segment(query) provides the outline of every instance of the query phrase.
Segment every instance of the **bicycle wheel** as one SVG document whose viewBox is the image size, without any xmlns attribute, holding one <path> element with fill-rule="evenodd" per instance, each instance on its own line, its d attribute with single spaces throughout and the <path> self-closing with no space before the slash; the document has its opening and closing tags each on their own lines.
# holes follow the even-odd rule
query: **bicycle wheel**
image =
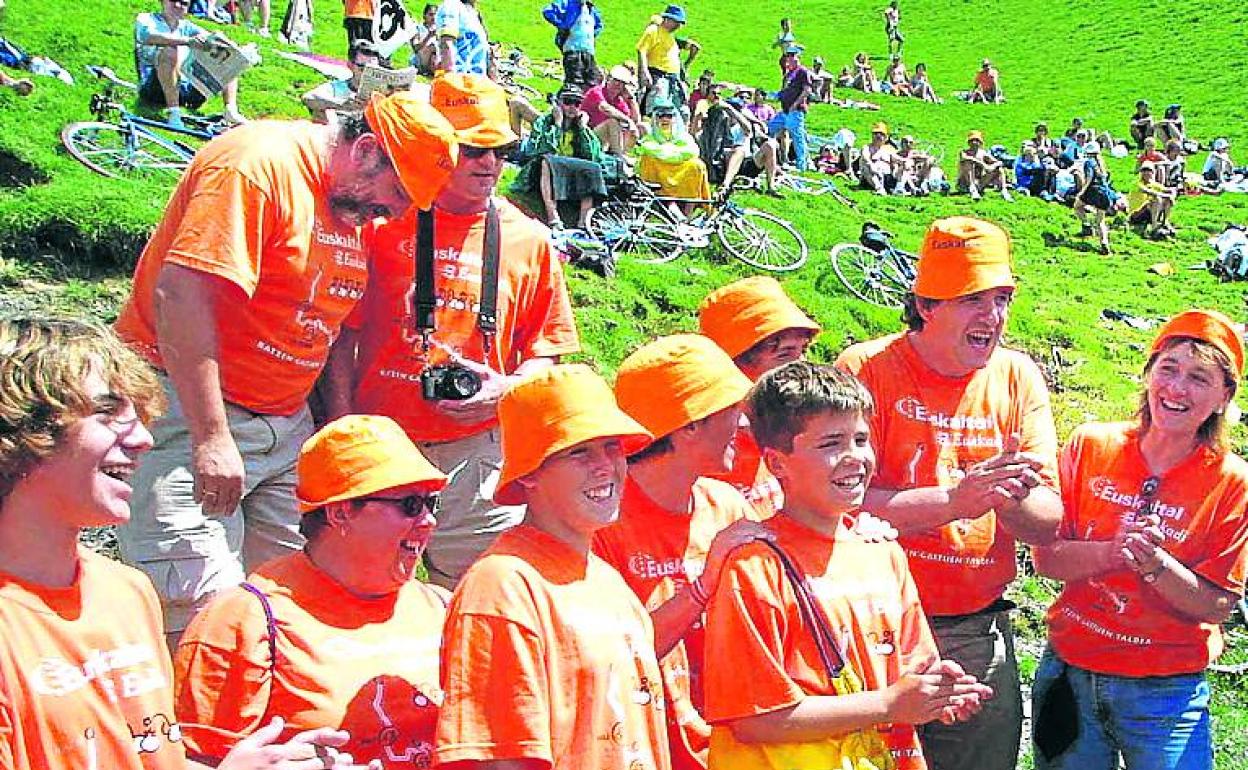
<svg viewBox="0 0 1248 770">
<path fill-rule="evenodd" d="M 532 86 L 514 79 L 510 79 L 503 82 L 504 89 L 511 93 L 518 93 L 528 99 L 541 99 L 543 96 L 542 92 Z"/>
<path fill-rule="evenodd" d="M 730 211 L 720 218 L 717 225 L 717 234 L 723 247 L 736 258 L 752 266 L 766 271 L 781 272 L 796 270 L 804 264 L 808 255 L 808 247 L 803 237 L 787 221 L 768 213 L 751 209 L 745 209 L 734 212 Z"/>
<path fill-rule="evenodd" d="M 1225 648 L 1221 656 L 1209 666 L 1212 670 L 1224 673 L 1239 674 L 1248 673 L 1248 599 L 1240 599 L 1231 615 L 1223 625 L 1223 633 Z"/>
<path fill-rule="evenodd" d="M 910 286 L 898 273 L 896 266 L 888 263 L 884 256 L 856 243 L 843 243 L 833 247 L 830 257 L 837 277 L 850 292 L 863 301 L 885 308 L 902 308 Z"/>
<path fill-rule="evenodd" d="M 175 144 L 143 131 L 103 122 L 80 122 L 68 125 L 62 130 L 61 139 L 66 148 L 73 157 L 97 173 L 114 178 L 146 178 L 162 181 L 177 181 L 193 155 Z"/>
<path fill-rule="evenodd" d="M 648 205 L 640 206 L 618 201 L 609 201 L 593 209 L 587 217 L 586 228 L 590 235 L 604 242 L 616 253 L 626 255 L 632 260 L 647 264 L 660 264 L 670 262 L 680 257 L 688 246 L 676 225 L 667 216 Z"/>
</svg>

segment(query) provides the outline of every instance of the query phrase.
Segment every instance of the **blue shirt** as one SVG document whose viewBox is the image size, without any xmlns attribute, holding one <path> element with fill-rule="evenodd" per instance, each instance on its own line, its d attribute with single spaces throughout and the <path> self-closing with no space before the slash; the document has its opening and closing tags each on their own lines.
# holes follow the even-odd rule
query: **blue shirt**
<svg viewBox="0 0 1248 770">
<path fill-rule="evenodd" d="M 595 53 L 595 21 L 592 7 L 584 4 L 581 7 L 581 13 L 570 29 L 568 38 L 564 45 L 564 52 L 578 52 Z"/>
<path fill-rule="evenodd" d="M 171 35 L 193 37 L 206 34 L 204 29 L 186 19 L 181 20 L 175 29 L 170 27 L 168 22 L 162 14 L 155 12 L 138 14 L 135 21 L 135 61 L 137 73 L 140 81 L 146 80 L 148 76 L 156 66 L 156 62 L 162 47 L 146 44 L 150 34 Z"/>
<path fill-rule="evenodd" d="M 436 13 L 435 21 L 438 37 L 455 37 L 453 49 L 455 57 L 452 71 L 463 73 L 486 75 L 488 58 L 488 39 L 478 13 L 475 8 L 459 0 L 443 0 Z"/>
</svg>

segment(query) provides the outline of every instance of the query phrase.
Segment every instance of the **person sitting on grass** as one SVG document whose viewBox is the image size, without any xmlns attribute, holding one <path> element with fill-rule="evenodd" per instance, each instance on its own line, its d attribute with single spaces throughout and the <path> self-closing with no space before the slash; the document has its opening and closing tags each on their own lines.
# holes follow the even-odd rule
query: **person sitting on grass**
<svg viewBox="0 0 1248 770">
<path fill-rule="evenodd" d="M 896 148 L 890 139 L 887 124 L 878 121 L 871 128 L 871 140 L 862 150 L 858 165 L 858 176 L 862 187 L 871 190 L 878 195 L 887 195 L 897 189 Z"/>
<path fill-rule="evenodd" d="M 1220 190 L 1224 184 L 1234 181 L 1238 177 L 1242 178 L 1247 170 L 1236 168 L 1229 154 L 1229 141 L 1224 138 L 1218 138 L 1212 142 L 1210 151 L 1202 169 L 1202 176 L 1211 189 Z"/>
<path fill-rule="evenodd" d="M 1082 224 L 1080 236 L 1097 235 L 1101 253 L 1108 256 L 1111 252 L 1107 216 L 1125 209 L 1126 203 L 1112 186 L 1109 172 L 1102 158 L 1100 144 L 1092 140 L 1084 148 L 1085 157 L 1080 167 L 1081 173 L 1077 175 L 1081 185 L 1075 196 L 1074 206 L 1075 212 Z"/>
<path fill-rule="evenodd" d="M 823 57 L 815 56 L 810 71 L 812 82 L 812 95 L 814 101 L 826 103 L 834 100 L 832 96 L 835 78 L 833 74 L 827 69 Z"/>
<path fill-rule="evenodd" d="M 1141 145 L 1142 151 L 1136 158 L 1136 172 L 1146 162 L 1157 164 L 1165 162 L 1166 156 L 1157 149 L 1157 142 L 1156 138 L 1150 135 L 1144 139 Z"/>
<path fill-rule="evenodd" d="M 984 146 L 983 133 L 976 130 L 968 133 L 967 146 L 959 154 L 956 186 L 959 191 L 968 193 L 973 200 L 980 200 L 983 189 L 992 188 L 999 190 L 1003 199 L 1007 201 L 1013 200 L 1008 188 L 1007 174 L 1004 164 L 990 153 Z"/>
<path fill-rule="evenodd" d="M 662 99 L 655 103 L 652 125 L 649 132 L 638 141 L 634 151 L 639 157 L 637 175 L 644 181 L 659 185 L 659 195 L 689 200 L 679 206 L 684 215 L 689 215 L 700 201 L 708 200 L 711 194 L 707 169 L 701 159 L 697 142 L 676 120 L 676 107 L 670 100 Z"/>
<path fill-rule="evenodd" d="M 1154 134 L 1160 142 L 1178 141 L 1181 147 L 1187 139 L 1185 128 L 1185 119 L 1182 113 L 1182 106 L 1176 103 L 1168 105 L 1161 120 L 1155 123 Z"/>
<path fill-rule="evenodd" d="M 186 19 L 189 0 L 162 0 L 161 11 L 140 13 L 135 19 L 134 40 L 134 55 L 139 84 L 139 102 L 141 106 L 167 110 L 168 122 L 177 127 L 183 127 L 183 109 L 197 109 L 205 103 L 207 97 L 184 77 L 191 55 L 210 55 L 214 50 L 234 44 L 219 32 L 211 33 Z M 238 108 L 238 82 L 236 78 L 223 84 L 224 115 L 227 122 L 236 124 L 247 121 Z"/>
<path fill-rule="evenodd" d="M 588 214 L 595 202 L 606 197 L 602 147 L 597 135 L 589 126 L 588 117 L 581 108 L 583 93 L 575 84 L 565 84 L 557 95 L 555 107 L 536 121 L 522 147 L 521 155 L 528 159 L 511 188 L 520 193 L 531 193 L 535 188 L 540 190 L 548 225 L 555 230 L 564 229 L 558 210 L 558 202 L 571 201 L 579 205 L 578 228 L 584 228 Z"/>
<path fill-rule="evenodd" d="M 1035 144 L 1026 140 L 1022 145 L 1019 156 L 1015 160 L 1013 168 L 1015 180 L 1014 189 L 1026 195 L 1040 197 L 1051 192 L 1051 171 L 1039 156 Z"/>
<path fill-rule="evenodd" d="M 882 84 L 882 91 L 897 96 L 911 96 L 909 77 L 900 54 L 894 54 L 891 58 L 890 63 L 886 70 Z"/>
<path fill-rule="evenodd" d="M 1152 116 L 1149 103 L 1142 99 L 1136 102 L 1135 111 L 1129 122 L 1129 132 L 1138 149 L 1145 149 L 1145 140 L 1153 137 L 1154 129 L 1154 120 Z"/>
<path fill-rule="evenodd" d="M 751 101 L 743 108 L 752 115 L 770 127 L 771 122 L 778 114 L 777 110 L 767 102 L 767 93 L 762 89 L 754 89 L 751 93 Z"/>
<path fill-rule="evenodd" d="M 433 3 L 427 3 L 424 7 L 422 13 L 422 20 L 416 27 L 416 33 L 410 40 L 411 55 L 408 63 L 417 69 L 418 73 L 432 77 L 435 73 L 435 66 L 438 56 L 438 40 L 436 20 L 437 5 Z"/>
<path fill-rule="evenodd" d="M 1129 223 L 1134 226 L 1145 227 L 1147 236 L 1157 240 L 1173 236 L 1176 232 L 1170 222 L 1170 214 L 1176 198 L 1176 192 L 1167 188 L 1156 180 L 1156 165 L 1151 162 L 1143 162 L 1139 168 L 1139 178 L 1135 188 L 1128 193 L 1127 209 Z"/>
<path fill-rule="evenodd" d="M 736 97 L 723 101 L 716 93 L 712 98 L 708 113 L 719 110 L 726 123 L 725 139 L 722 143 L 724 164 L 722 182 L 723 188 L 730 188 L 738 176 L 750 179 L 763 175 L 766 183 L 762 194 L 776 198 L 784 197 L 776 185 L 779 168 L 779 142 L 767 136 L 767 125 L 744 110 L 745 105 Z"/>
<path fill-rule="evenodd" d="M 932 103 L 942 103 L 943 100 L 936 95 L 928 77 L 927 66 L 924 62 L 916 63 L 909 85 L 909 92 L 910 96 Z"/>
<path fill-rule="evenodd" d="M 1005 99 L 1000 84 L 999 71 L 992 65 L 990 60 L 985 58 L 981 63 L 981 67 L 974 77 L 973 89 L 969 94 L 967 100 L 972 103 L 1002 103 Z"/>
<path fill-rule="evenodd" d="M 1161 182 L 1169 189 L 1181 192 L 1186 188 L 1186 159 L 1181 143 L 1176 140 L 1171 140 L 1165 143 L 1164 160 L 1157 163 L 1157 181 Z"/>
<path fill-rule="evenodd" d="M 896 542 L 868 542 L 853 531 L 877 462 L 870 441 L 871 394 L 852 376 L 829 367 L 797 360 L 763 374 L 747 396 L 747 413 L 765 462 L 784 492 L 783 510 L 763 523 L 775 542 L 750 542 L 730 554 L 708 606 L 705 651 L 704 684 L 706 718 L 711 725 L 709 770 L 804 767 L 898 768 L 912 770 L 926 767 L 915 726 L 939 719 L 948 723 L 970 719 L 993 692 L 938 651 L 903 550 Z M 839 590 L 812 589 L 816 586 L 841 586 Z"/>
<path fill-rule="evenodd" d="M 875 73 L 868 54 L 863 51 L 855 55 L 853 64 L 854 72 L 851 87 L 870 93 L 878 92 L 880 88 L 879 81 Z"/>
<path fill-rule="evenodd" d="M 348 55 L 348 66 L 351 74 L 349 78 L 325 82 L 305 93 L 301 100 L 312 115 L 314 122 L 327 123 L 329 111 L 358 111 L 363 108 L 358 92 L 364 70 L 370 66 L 377 66 L 380 60 L 379 54 L 374 43 L 364 39 L 358 39 L 352 45 Z"/>
<path fill-rule="evenodd" d="M 598 137 L 607 152 L 622 158 L 630 151 L 644 131 L 640 109 L 635 93 L 637 82 L 632 70 L 627 65 L 617 65 L 611 69 L 603 82 L 585 91 L 581 107 L 588 117 L 590 126 Z"/>
<path fill-rule="evenodd" d="M 1046 122 L 1039 122 L 1035 125 L 1033 136 L 1030 140 L 1036 147 L 1038 155 L 1042 157 L 1049 157 L 1052 153 L 1055 143 L 1049 131 L 1049 128 Z"/>
</svg>

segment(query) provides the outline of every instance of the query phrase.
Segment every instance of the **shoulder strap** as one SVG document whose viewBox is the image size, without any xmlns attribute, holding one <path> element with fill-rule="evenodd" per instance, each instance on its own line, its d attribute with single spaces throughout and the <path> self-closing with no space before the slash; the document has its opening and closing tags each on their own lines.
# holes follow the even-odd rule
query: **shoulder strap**
<svg viewBox="0 0 1248 770">
<path fill-rule="evenodd" d="M 277 656 L 276 642 L 277 632 L 276 621 L 267 595 L 259 588 L 247 581 L 242 581 L 240 587 L 257 597 L 261 604 L 266 620 L 268 646 L 270 654 L 269 669 L 271 674 L 276 674 Z"/>
<path fill-rule="evenodd" d="M 478 313 L 478 326 L 483 335 L 486 352 L 488 352 L 497 329 L 498 277 L 500 257 L 500 220 L 492 198 L 487 210 L 484 239 L 484 247 L 480 305 Z"/>
<path fill-rule="evenodd" d="M 430 335 L 435 326 L 436 299 L 434 289 L 434 216 L 431 209 L 418 211 L 416 241 L 413 302 L 413 317 L 416 329 L 421 335 L 424 348 L 428 348 Z"/>
<path fill-rule="evenodd" d="M 774 552 L 781 564 L 783 570 L 794 591 L 800 614 L 803 620 L 811 629 L 819 655 L 830 680 L 836 679 L 841 673 L 846 665 L 837 645 L 828 620 L 822 609 L 814 599 L 809 583 L 796 567 L 789 556 L 775 543 L 763 540 L 758 541 Z"/>
</svg>

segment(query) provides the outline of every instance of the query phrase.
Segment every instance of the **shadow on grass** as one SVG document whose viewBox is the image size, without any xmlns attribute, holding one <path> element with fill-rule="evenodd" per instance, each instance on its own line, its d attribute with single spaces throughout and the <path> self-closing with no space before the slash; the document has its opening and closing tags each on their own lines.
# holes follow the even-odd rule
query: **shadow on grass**
<svg viewBox="0 0 1248 770">
<path fill-rule="evenodd" d="M 1099 245 L 1092 241 L 1077 236 L 1073 237 L 1064 233 L 1046 231 L 1041 234 L 1046 248 L 1064 248 L 1087 254 L 1100 255 Z"/>
</svg>

